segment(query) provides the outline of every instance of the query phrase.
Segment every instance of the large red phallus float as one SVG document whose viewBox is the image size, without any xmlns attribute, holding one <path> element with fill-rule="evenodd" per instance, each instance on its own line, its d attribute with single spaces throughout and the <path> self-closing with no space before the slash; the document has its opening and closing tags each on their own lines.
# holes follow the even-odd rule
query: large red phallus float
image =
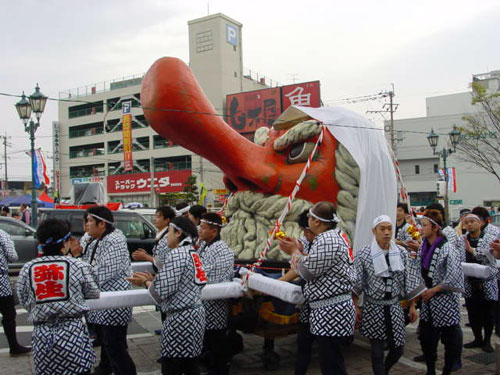
<svg viewBox="0 0 500 375">
<path fill-rule="evenodd" d="M 229 190 L 235 193 L 228 207 L 231 222 L 222 232 L 224 238 L 240 258 L 247 259 L 255 258 L 265 245 L 267 235 L 286 203 L 286 198 L 291 192 L 319 135 L 320 127 L 315 121 L 306 121 L 305 130 L 296 134 L 289 133 L 290 129 L 265 129 L 261 132 L 257 131 L 259 142 L 255 143 L 243 137 L 230 127 L 216 111 L 203 92 L 190 68 L 178 58 L 166 57 L 156 61 L 143 78 L 141 94 L 142 107 L 148 122 L 161 136 L 174 142 L 211 161 L 224 172 L 224 182 Z M 325 132 L 323 141 L 300 188 L 293 206 L 284 223 L 283 228 L 288 235 L 301 235 L 300 230 L 295 222 L 298 215 L 313 203 L 320 201 L 331 201 L 336 205 L 339 188 L 335 174 L 337 142 L 330 132 Z M 272 259 L 284 259 L 285 255 L 274 246 L 268 256 Z"/>
</svg>

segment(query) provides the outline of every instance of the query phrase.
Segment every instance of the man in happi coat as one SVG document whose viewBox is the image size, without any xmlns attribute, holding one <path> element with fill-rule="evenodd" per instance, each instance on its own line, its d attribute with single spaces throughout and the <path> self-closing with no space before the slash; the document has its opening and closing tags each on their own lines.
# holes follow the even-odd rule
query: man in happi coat
<svg viewBox="0 0 500 375">
<path fill-rule="evenodd" d="M 411 323 L 417 320 L 417 315 L 414 297 L 425 288 L 420 273 L 419 263 L 415 256 L 412 260 L 405 249 L 395 244 L 392 239 L 393 227 L 391 219 L 386 215 L 382 215 L 374 219 L 372 227 L 374 237 L 371 244 L 364 247 L 358 251 L 355 258 L 356 280 L 354 291 L 358 296 L 363 295 L 363 304 L 362 311 L 356 307 L 358 317 L 360 317 L 360 333 L 370 339 L 371 346 L 372 368 L 375 375 L 385 375 L 398 360 L 402 356 L 406 337 L 404 312 L 399 300 L 404 299 L 410 300 L 409 318 Z M 384 363 L 384 346 L 387 341 L 389 348 L 389 352 Z"/>
</svg>

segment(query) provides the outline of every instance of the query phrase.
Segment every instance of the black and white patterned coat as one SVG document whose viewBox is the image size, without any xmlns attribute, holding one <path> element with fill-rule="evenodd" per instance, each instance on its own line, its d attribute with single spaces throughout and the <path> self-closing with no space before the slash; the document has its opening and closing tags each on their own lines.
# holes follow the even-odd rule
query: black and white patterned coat
<svg viewBox="0 0 500 375">
<path fill-rule="evenodd" d="M 165 234 L 160 237 L 156 243 L 153 249 L 154 264 L 158 269 L 162 268 L 169 250 L 166 232 L 165 233 Z"/>
<path fill-rule="evenodd" d="M 490 252 L 490 244 L 498 237 L 495 228 L 490 223 L 482 230 L 481 235 L 474 253 L 472 257 L 474 258 L 477 263 L 490 267 L 492 275 L 487 279 L 483 279 L 483 291 L 482 289 L 483 297 L 487 300 L 494 301 L 498 301 L 498 285 L 497 278 L 498 270 L 496 266 L 496 260 Z M 464 299 L 473 297 L 471 281 L 470 277 L 465 277 Z M 462 242 L 466 240 L 466 235 L 461 237 Z"/>
<path fill-rule="evenodd" d="M 437 294 L 427 302 L 423 302 L 420 314 L 420 320 L 431 323 L 435 327 L 442 327 L 451 326 L 459 324 L 461 319 L 460 302 L 460 294 L 463 290 L 464 286 L 464 276 L 461 264 L 460 256 L 447 240 L 443 239 L 439 245 L 434 251 L 431 263 L 427 276 L 422 268 L 422 275 L 427 288 L 429 289 L 440 284 L 444 288 L 443 292 Z M 419 261 L 421 261 L 421 246 L 419 250 Z"/>
<path fill-rule="evenodd" d="M 203 242 L 198 252 L 199 252 L 207 278 L 207 283 L 211 284 L 231 281 L 234 273 L 234 253 L 223 240 L 218 237 L 209 244 Z M 227 300 L 211 300 L 203 302 L 206 318 L 205 330 L 218 330 L 227 328 L 227 324 L 229 309 Z"/>
<path fill-rule="evenodd" d="M 291 263 L 294 269 L 306 282 L 303 289 L 304 295 L 311 308 L 310 316 L 310 328 L 312 334 L 320 336 L 336 336 L 341 337 L 350 336 L 354 333 L 355 311 L 351 293 L 355 279 L 355 272 L 353 262 L 352 253 L 346 242 L 341 236 L 341 231 L 334 229 L 319 234 L 314 239 L 308 255 L 294 256 L 299 258 Z"/>
<path fill-rule="evenodd" d="M 10 235 L 4 231 L 0 229 L 0 297 L 4 297 L 12 295 L 12 291 L 8 274 L 8 263 L 16 261 L 18 257 L 15 247 Z"/>
<path fill-rule="evenodd" d="M 99 298 L 99 290 L 93 276 L 89 265 L 77 259 L 61 256 L 45 256 L 31 261 L 23 266 L 18 278 L 16 287 L 20 303 L 26 308 L 29 314 L 28 320 L 34 324 L 34 328 L 32 336 L 35 371 L 36 375 L 69 374 L 75 374 L 84 372 L 89 370 L 95 361 L 95 356 L 86 326 L 82 320 L 83 314 L 89 310 L 84 299 Z"/>
<path fill-rule="evenodd" d="M 448 226 L 444 228 L 443 227 L 442 232 L 454 250 L 458 251 L 457 252 L 460 256 L 461 262 L 465 262 L 465 245 L 463 239 L 457 235 L 455 229 L 450 226 Z"/>
<path fill-rule="evenodd" d="M 93 273 L 101 291 L 121 291 L 131 289 L 131 285 L 125 278 L 131 275 L 132 271 L 126 239 L 122 232 L 116 229 L 100 239 L 94 240 L 87 252 L 82 257 L 83 260 L 91 264 Z M 87 315 L 88 322 L 102 325 L 119 326 L 125 326 L 131 321 L 132 313 L 132 307 L 128 308 L 108 309 L 91 311 Z"/>
<path fill-rule="evenodd" d="M 404 268 L 402 271 L 391 271 L 389 262 L 389 277 L 385 278 L 376 275 L 371 254 L 371 244 L 359 250 L 355 256 L 356 280 L 354 291 L 357 295 L 363 294 L 364 298 L 362 316 L 360 326 L 360 333 L 370 339 L 387 340 L 387 325 L 384 310 L 388 306 L 390 317 L 390 325 L 395 346 L 403 346 L 406 340 L 405 321 L 403 309 L 399 303 L 401 299 L 410 299 L 415 296 L 415 291 L 423 289 L 423 281 L 420 274 L 420 265 L 417 259 L 410 259 L 406 250 L 398 245 L 401 261 Z"/>
<path fill-rule="evenodd" d="M 191 244 L 168 250 L 164 265 L 156 276 L 149 289 L 150 294 L 160 306 L 162 311 L 167 315 L 163 323 L 161 346 L 161 356 L 165 358 L 187 358 L 198 357 L 201 353 L 205 328 L 205 313 L 201 299 L 201 290 L 207 280 L 199 255 Z"/>
</svg>

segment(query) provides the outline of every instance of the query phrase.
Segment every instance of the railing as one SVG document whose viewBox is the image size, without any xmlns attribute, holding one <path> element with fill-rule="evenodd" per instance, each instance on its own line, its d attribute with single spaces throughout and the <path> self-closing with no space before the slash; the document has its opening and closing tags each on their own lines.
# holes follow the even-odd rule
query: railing
<svg viewBox="0 0 500 375">
<path fill-rule="evenodd" d="M 59 99 L 69 99 L 84 96 L 94 95 L 100 93 L 108 91 L 126 87 L 140 84 L 145 73 L 137 74 L 120 78 L 114 79 L 110 81 L 105 81 L 88 85 L 59 92 Z"/>
<path fill-rule="evenodd" d="M 74 118 L 81 117 L 98 113 L 102 113 L 103 111 L 103 105 L 99 106 L 77 110 L 73 110 L 69 109 L 68 112 L 68 118 Z"/>
<path fill-rule="evenodd" d="M 96 127 L 98 128 L 93 128 L 81 130 L 69 130 L 69 138 L 74 138 L 88 136 L 103 134 L 103 127 Z"/>
<path fill-rule="evenodd" d="M 88 149 L 84 150 L 76 150 L 70 151 L 70 159 L 72 158 L 76 158 L 93 156 L 100 155 L 104 155 L 104 149 Z"/>
<path fill-rule="evenodd" d="M 168 165 L 160 165 L 162 166 L 155 165 L 155 172 L 167 171 L 176 170 L 191 169 L 191 162 L 184 161 L 182 162 L 169 162 L 165 163 Z"/>
<path fill-rule="evenodd" d="M 272 87 L 276 87 L 281 86 L 281 84 L 275 80 L 272 79 L 254 70 L 252 70 L 248 68 L 244 68 L 243 71 L 243 77 L 249 79 L 250 79 L 261 84 L 265 86 Z"/>
<path fill-rule="evenodd" d="M 92 170 L 83 170 L 85 171 L 70 172 L 70 178 L 85 178 L 97 176 L 105 176 L 105 171 L 98 171 L 96 172 Z"/>
<path fill-rule="evenodd" d="M 160 149 L 162 148 L 175 147 L 179 145 L 175 144 L 170 145 L 170 142 L 167 140 L 161 139 L 163 140 L 155 140 L 153 146 L 154 149 Z"/>
</svg>

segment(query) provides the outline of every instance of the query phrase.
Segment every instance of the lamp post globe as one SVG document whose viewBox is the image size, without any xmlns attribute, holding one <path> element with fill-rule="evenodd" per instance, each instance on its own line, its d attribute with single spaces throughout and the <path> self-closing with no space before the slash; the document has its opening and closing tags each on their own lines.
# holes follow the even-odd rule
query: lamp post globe
<svg viewBox="0 0 500 375">
<path fill-rule="evenodd" d="M 456 125 L 454 125 L 452 131 L 450 131 L 449 136 L 451 143 L 454 149 L 455 149 L 458 144 L 460 139 L 461 133 L 458 129 Z"/>
<path fill-rule="evenodd" d="M 32 108 L 30 103 L 26 98 L 26 97 L 23 91 L 20 101 L 15 104 L 16 109 L 20 118 L 24 125 L 28 125 L 27 124 L 31 116 Z"/>
<path fill-rule="evenodd" d="M 431 129 L 431 132 L 427 135 L 427 139 L 431 148 L 432 148 L 434 152 L 436 148 L 438 143 L 439 135 L 435 133 L 433 129 Z"/>
</svg>

